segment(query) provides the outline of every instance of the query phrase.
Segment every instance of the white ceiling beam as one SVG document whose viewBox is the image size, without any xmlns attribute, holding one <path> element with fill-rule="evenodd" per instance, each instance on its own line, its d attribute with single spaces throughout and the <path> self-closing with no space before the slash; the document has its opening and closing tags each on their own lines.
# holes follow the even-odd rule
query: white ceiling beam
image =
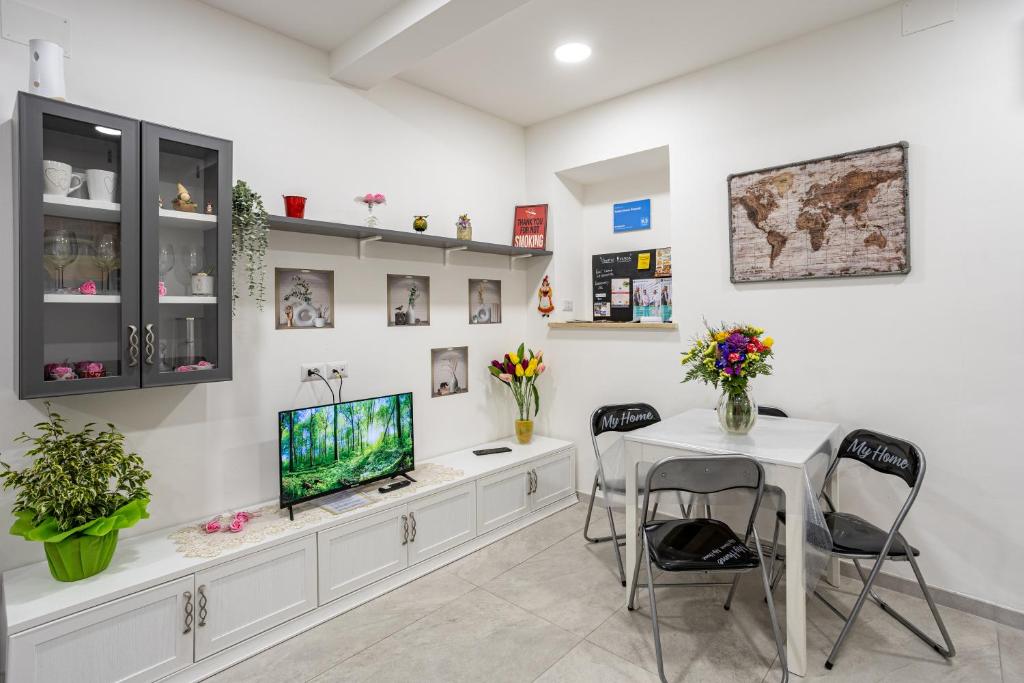
<svg viewBox="0 0 1024 683">
<path fill-rule="evenodd" d="M 444 48 L 522 5 L 529 0 L 407 0 L 376 20 L 330 52 L 330 72 L 333 79 L 356 88 L 369 89 L 400 73 L 410 66 Z"/>
</svg>

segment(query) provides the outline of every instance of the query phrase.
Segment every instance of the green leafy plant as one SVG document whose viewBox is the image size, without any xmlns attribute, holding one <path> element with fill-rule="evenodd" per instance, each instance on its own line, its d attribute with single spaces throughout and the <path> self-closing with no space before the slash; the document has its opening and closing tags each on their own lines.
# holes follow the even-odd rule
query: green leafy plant
<svg viewBox="0 0 1024 683">
<path fill-rule="evenodd" d="M 283 297 L 284 302 L 296 301 L 311 304 L 313 295 L 311 287 L 308 281 L 303 278 L 299 275 L 292 276 L 292 286 L 290 292 Z"/>
<path fill-rule="evenodd" d="M 262 311 L 266 300 L 265 273 L 265 258 L 268 245 L 268 215 L 261 196 L 250 188 L 245 181 L 239 180 L 234 185 L 232 196 L 232 272 L 236 274 L 240 259 L 244 262 L 249 296 L 255 299 L 258 310 Z M 232 281 L 232 306 L 233 314 L 237 312 L 237 304 L 239 297 L 238 284 L 233 276 Z"/>
<path fill-rule="evenodd" d="M 114 515 L 126 505 L 135 501 L 148 501 L 149 492 L 145 485 L 152 475 L 145 467 L 141 456 L 125 450 L 125 437 L 110 423 L 105 430 L 95 430 L 93 423 L 86 424 L 79 432 L 68 432 L 65 418 L 52 411 L 47 402 L 47 421 L 36 424 L 37 437 L 22 433 L 15 441 L 33 444 L 26 455 L 35 461 L 24 470 L 15 470 L 7 463 L 1 461 L 0 481 L 5 489 L 14 488 L 17 492 L 13 512 L 26 523 L 55 527 L 54 531 L 65 532 Z"/>
</svg>

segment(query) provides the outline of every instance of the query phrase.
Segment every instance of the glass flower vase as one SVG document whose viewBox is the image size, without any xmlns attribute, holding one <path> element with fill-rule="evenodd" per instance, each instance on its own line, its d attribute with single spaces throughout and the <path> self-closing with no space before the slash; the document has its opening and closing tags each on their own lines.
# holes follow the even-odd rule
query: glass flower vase
<svg viewBox="0 0 1024 683">
<path fill-rule="evenodd" d="M 716 410 L 721 428 L 725 432 L 729 434 L 744 435 L 748 433 L 756 423 L 758 411 L 756 404 L 748 392 L 744 391 L 738 392 L 723 391 L 717 405 Z"/>
<path fill-rule="evenodd" d="M 368 215 L 366 221 L 366 226 L 372 228 L 376 228 L 378 224 L 378 217 L 374 215 L 373 210 L 375 206 L 371 203 L 367 203 Z"/>
</svg>

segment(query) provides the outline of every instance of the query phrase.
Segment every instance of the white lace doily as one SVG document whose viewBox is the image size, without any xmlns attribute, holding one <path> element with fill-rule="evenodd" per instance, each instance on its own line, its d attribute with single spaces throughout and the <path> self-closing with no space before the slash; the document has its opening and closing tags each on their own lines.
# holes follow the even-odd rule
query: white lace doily
<svg viewBox="0 0 1024 683">
<path fill-rule="evenodd" d="M 289 520 L 287 510 L 279 509 L 278 505 L 269 505 L 251 511 L 259 514 L 248 522 L 243 530 L 237 533 L 223 532 L 206 534 L 198 523 L 177 529 L 168 536 L 175 543 L 177 551 L 185 557 L 194 558 L 214 558 L 226 553 L 273 537 L 290 531 L 314 525 L 338 516 L 314 501 L 296 508 L 294 521 Z M 458 480 L 465 473 L 461 470 L 427 461 L 419 464 L 410 474 L 416 481 L 408 486 L 385 494 L 378 493 L 377 487 L 384 485 L 380 482 L 355 490 L 364 501 L 348 507 L 345 511 L 373 506 L 389 500 L 406 496 L 423 488 Z"/>
</svg>

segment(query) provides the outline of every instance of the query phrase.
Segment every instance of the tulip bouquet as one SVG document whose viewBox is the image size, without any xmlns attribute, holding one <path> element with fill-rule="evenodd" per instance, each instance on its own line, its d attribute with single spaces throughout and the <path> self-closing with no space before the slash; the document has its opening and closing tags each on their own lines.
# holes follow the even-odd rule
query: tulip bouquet
<svg viewBox="0 0 1024 683">
<path fill-rule="evenodd" d="M 528 443 L 532 435 L 532 416 L 539 414 L 539 394 L 535 381 L 546 370 L 542 351 L 527 350 L 522 342 L 516 351 L 505 354 L 503 360 L 492 360 L 488 368 L 492 375 L 507 386 L 513 394 L 519 410 L 519 418 L 516 424 L 517 436 L 521 443 Z"/>
</svg>

